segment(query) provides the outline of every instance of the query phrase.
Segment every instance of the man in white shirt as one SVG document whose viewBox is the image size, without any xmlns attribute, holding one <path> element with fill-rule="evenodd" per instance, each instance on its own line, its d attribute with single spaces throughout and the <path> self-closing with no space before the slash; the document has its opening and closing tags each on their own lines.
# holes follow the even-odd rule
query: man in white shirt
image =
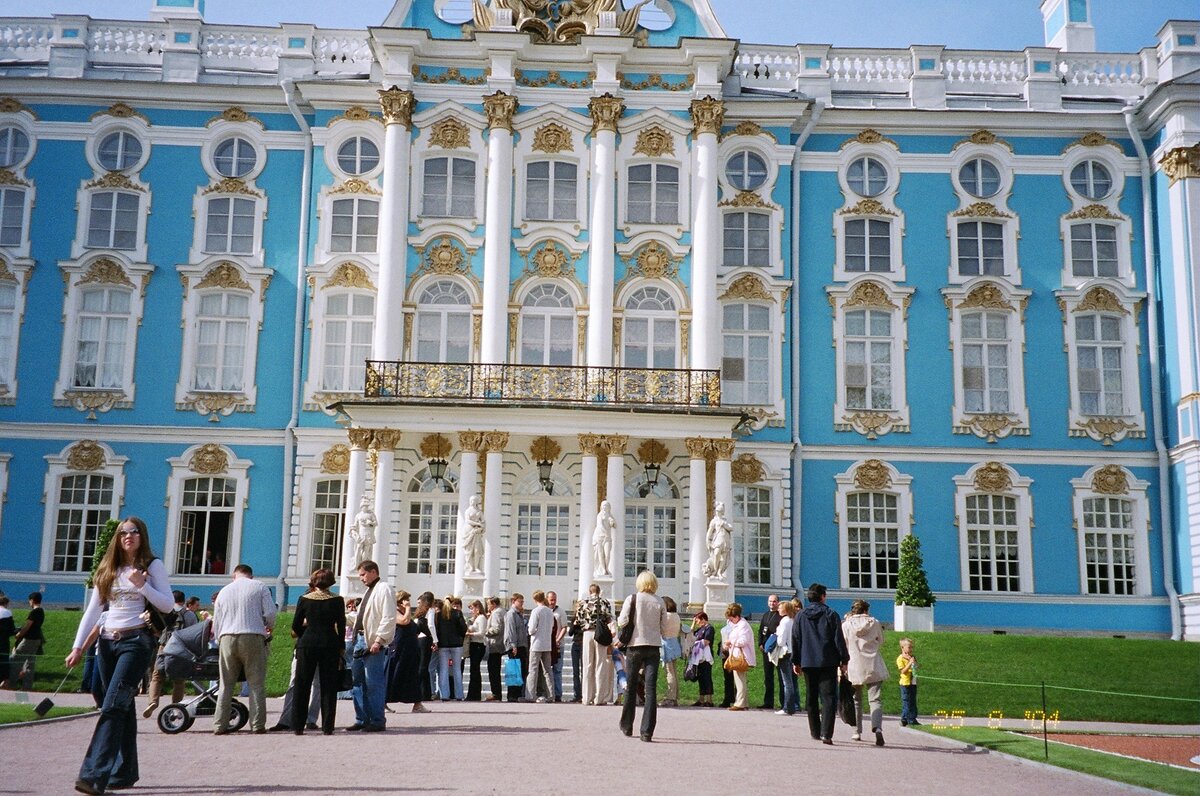
<svg viewBox="0 0 1200 796">
<path fill-rule="evenodd" d="M 551 611 L 555 620 L 552 656 L 553 662 L 554 702 L 561 702 L 563 695 L 563 663 L 562 646 L 568 630 L 567 614 L 562 607 L 558 605 L 556 592 L 550 591 L 546 593 L 547 604 Z"/>
<path fill-rule="evenodd" d="M 394 590 L 380 579 L 378 564 L 369 560 L 359 563 L 357 571 L 361 582 L 367 589 L 361 600 L 353 627 L 352 673 L 353 677 L 353 700 L 355 711 L 355 723 L 347 731 L 383 732 L 386 726 L 385 705 L 387 687 L 386 676 L 386 648 L 394 637 L 396 626 L 396 602 Z"/>
<path fill-rule="evenodd" d="M 252 567 L 240 563 L 233 571 L 233 581 L 219 591 L 214 605 L 213 634 L 218 639 L 220 680 L 214 726 L 214 735 L 229 734 L 229 719 L 233 690 L 237 685 L 239 673 L 243 673 L 249 690 L 249 712 L 252 732 L 258 734 L 266 733 L 265 680 L 269 641 L 277 610 L 269 588 L 262 583 L 254 580 Z"/>
<path fill-rule="evenodd" d="M 545 704 L 547 698 L 538 695 L 539 681 L 544 681 L 546 693 L 551 700 L 554 695 L 554 687 L 551 670 L 552 647 L 554 643 L 553 632 L 554 616 L 547 604 L 546 595 L 539 589 L 532 594 L 535 606 L 531 613 L 528 624 L 529 644 L 529 666 L 526 693 L 527 700 Z"/>
</svg>

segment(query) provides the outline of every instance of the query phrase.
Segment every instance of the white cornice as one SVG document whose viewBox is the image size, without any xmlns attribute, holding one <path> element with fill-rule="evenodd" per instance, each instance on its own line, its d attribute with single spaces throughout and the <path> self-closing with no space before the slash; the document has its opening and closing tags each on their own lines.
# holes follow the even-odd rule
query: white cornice
<svg viewBox="0 0 1200 796">
<path fill-rule="evenodd" d="M 30 440 L 74 440 L 87 438 L 105 442 L 158 443 L 175 443 L 189 445 L 205 442 L 218 442 L 229 445 L 253 445 L 274 446 L 283 444 L 286 436 L 284 430 L 257 429 L 215 424 L 192 427 L 105 425 L 18 423 L 0 423 L 0 438 Z"/>
<path fill-rule="evenodd" d="M 902 173 L 948 173 L 955 170 L 955 159 L 952 153 L 930 155 L 926 154 L 906 154 L 902 152 L 892 156 L 896 161 Z M 1059 156 L 1029 156 L 1013 155 L 1014 173 L 1023 174 L 1060 175 L 1064 172 L 1064 160 Z M 815 152 L 803 151 L 801 155 L 800 171 L 838 171 L 842 166 L 844 159 L 840 152 Z M 1121 174 L 1126 177 L 1137 177 L 1140 173 L 1136 158 L 1122 158 Z"/>
<path fill-rule="evenodd" d="M 800 459 L 818 460 L 851 461 L 861 458 L 876 458 L 893 463 L 901 461 L 954 463 L 971 465 L 991 461 L 1001 461 L 1014 466 L 1022 463 L 1079 467 L 1101 456 L 1105 462 L 1118 463 L 1131 467 L 1151 467 L 1157 465 L 1157 458 L 1153 451 L 1141 452 L 1113 451 L 1086 451 L 1005 448 L 999 445 L 986 448 L 913 447 L 857 445 L 851 446 L 805 445 L 800 448 Z"/>
</svg>

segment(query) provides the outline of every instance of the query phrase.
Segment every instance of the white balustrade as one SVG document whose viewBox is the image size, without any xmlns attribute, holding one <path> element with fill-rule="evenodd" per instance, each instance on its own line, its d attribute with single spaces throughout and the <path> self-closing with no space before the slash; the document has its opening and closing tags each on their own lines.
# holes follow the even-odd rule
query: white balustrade
<svg viewBox="0 0 1200 796">
<path fill-rule="evenodd" d="M 1066 65 L 1066 92 L 1070 94 L 1084 94 L 1102 96 L 1116 94 L 1125 97 L 1137 97 L 1143 94 L 1141 66 L 1140 57 L 1136 54 L 1072 54 L 1064 53 L 1061 57 L 1061 62 Z"/>
<path fill-rule="evenodd" d="M 370 47 L 368 37 L 361 32 L 351 31 L 319 31 L 314 38 L 314 59 L 319 72 L 369 72 L 374 57 Z"/>
<path fill-rule="evenodd" d="M 912 57 L 908 50 L 834 50 L 829 53 L 829 70 L 834 90 L 868 91 L 873 90 L 895 91 L 907 89 L 907 84 L 913 74 Z"/>
<path fill-rule="evenodd" d="M 90 62 L 95 65 L 161 65 L 163 48 L 167 40 L 167 28 L 165 24 L 141 23 L 132 24 L 94 23 L 88 29 L 87 40 Z"/>
<path fill-rule="evenodd" d="M 756 47 L 741 49 L 734 65 L 734 72 L 741 77 L 742 86 L 747 87 L 785 89 L 793 89 L 799 72 L 800 62 L 795 47 L 777 46 L 754 46 Z"/>
<path fill-rule="evenodd" d="M 45 62 L 49 59 L 51 41 L 54 33 L 53 25 L 44 20 L 0 19 L 0 62 L 19 61 Z"/>
<path fill-rule="evenodd" d="M 275 71 L 278 66 L 278 57 L 284 48 L 283 35 L 271 29 L 253 29 L 218 26 L 206 26 L 202 32 L 200 47 L 203 68 L 251 71 Z"/>
<path fill-rule="evenodd" d="M 1023 54 L 967 51 L 946 51 L 943 56 L 943 69 L 947 82 L 947 90 L 953 92 L 965 92 L 985 90 L 1003 92 L 1020 93 L 1020 87 L 1026 77 L 1026 60 Z"/>
</svg>

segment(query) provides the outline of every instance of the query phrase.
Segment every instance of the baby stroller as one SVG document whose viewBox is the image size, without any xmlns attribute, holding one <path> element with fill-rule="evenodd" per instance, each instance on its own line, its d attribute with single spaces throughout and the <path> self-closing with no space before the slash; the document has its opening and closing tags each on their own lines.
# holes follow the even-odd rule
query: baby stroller
<svg viewBox="0 0 1200 796">
<path fill-rule="evenodd" d="M 212 620 L 205 620 L 192 626 L 176 630 L 168 637 L 156 662 L 156 666 L 169 678 L 186 680 L 200 693 L 192 699 L 170 704 L 159 711 L 157 721 L 160 730 L 168 734 L 177 734 L 189 730 L 197 716 L 215 715 L 219 675 L 219 651 L 209 645 Z M 246 725 L 249 717 L 248 708 L 236 699 L 231 702 L 230 731 L 237 731 Z"/>
</svg>

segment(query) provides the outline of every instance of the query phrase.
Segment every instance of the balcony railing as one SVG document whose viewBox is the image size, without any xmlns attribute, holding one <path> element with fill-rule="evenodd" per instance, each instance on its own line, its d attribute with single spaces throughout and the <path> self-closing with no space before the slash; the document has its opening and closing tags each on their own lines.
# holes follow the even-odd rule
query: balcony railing
<svg viewBox="0 0 1200 796">
<path fill-rule="evenodd" d="M 718 370 L 650 369 L 611 367 L 458 364 L 367 360 L 364 394 L 366 398 L 542 405 L 560 404 L 647 407 L 715 408 L 720 406 L 720 375 Z"/>
</svg>

